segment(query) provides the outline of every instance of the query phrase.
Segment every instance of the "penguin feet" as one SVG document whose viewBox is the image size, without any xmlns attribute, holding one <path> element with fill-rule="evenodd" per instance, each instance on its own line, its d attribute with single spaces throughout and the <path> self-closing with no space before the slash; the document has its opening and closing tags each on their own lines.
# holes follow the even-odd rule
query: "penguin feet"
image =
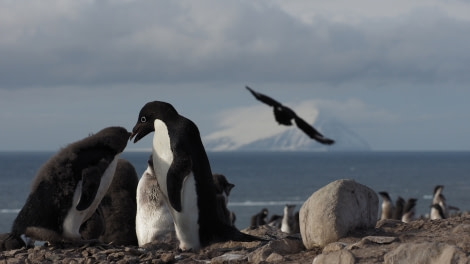
<svg viewBox="0 0 470 264">
<path fill-rule="evenodd" d="M 196 250 L 191 249 L 193 248 L 188 249 L 184 248 L 182 250 L 182 248 L 178 246 L 176 250 L 178 253 L 196 253 Z"/>
</svg>

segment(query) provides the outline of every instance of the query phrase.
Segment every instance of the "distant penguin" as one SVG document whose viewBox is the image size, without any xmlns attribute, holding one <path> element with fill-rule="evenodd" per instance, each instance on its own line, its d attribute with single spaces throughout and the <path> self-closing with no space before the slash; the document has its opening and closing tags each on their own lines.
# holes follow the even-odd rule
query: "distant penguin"
<svg viewBox="0 0 470 264">
<path fill-rule="evenodd" d="M 406 202 L 405 201 L 402 197 L 399 196 L 395 202 L 395 206 L 394 211 L 392 217 L 392 219 L 399 220 L 403 219 L 402 218 L 403 212 L 404 207 Z"/>
<path fill-rule="evenodd" d="M 231 240 L 240 241 L 252 241 L 261 239 L 241 232 L 233 226 L 227 225 L 217 214 L 217 203 L 215 186 L 208 158 L 202 143 L 197 126 L 190 120 L 180 115 L 170 103 L 155 101 L 146 104 L 140 111 L 137 123 L 133 129 L 130 139 L 135 137 L 134 144 L 151 132 L 155 132 L 153 139 L 153 159 L 155 174 L 170 211 L 174 220 L 177 237 L 180 242 L 179 246 L 181 250 L 197 250 L 212 243 Z"/>
<path fill-rule="evenodd" d="M 292 205 L 286 204 L 284 208 L 284 212 L 282 220 L 281 229 L 282 232 L 286 233 L 291 234 L 294 232 L 295 224 L 294 209 L 296 205 Z"/>
<path fill-rule="evenodd" d="M 282 224 L 283 215 L 280 215 L 274 214 L 269 218 L 268 225 L 274 227 L 275 227 L 279 229 L 281 228 Z"/>
<path fill-rule="evenodd" d="M 92 216 L 106 193 L 113 179 L 118 161 L 119 154 L 125 149 L 130 133 L 124 128 L 120 127 L 109 127 L 69 145 L 62 149 L 53 156 L 41 167 L 32 183 L 31 191 L 23 207 L 14 221 L 11 233 L 16 236 L 23 235 L 34 240 L 47 241 L 52 243 L 59 242 L 76 242 L 82 240 L 79 230 L 81 225 Z"/>
<path fill-rule="evenodd" d="M 437 204 L 441 207 L 442 212 L 444 216 L 444 218 L 447 218 L 448 216 L 448 209 L 445 196 L 442 193 L 444 186 L 442 185 L 438 185 L 434 187 L 433 198 L 432 205 Z"/>
<path fill-rule="evenodd" d="M 226 224 L 230 225 L 234 225 L 234 214 L 229 210 L 227 206 L 228 202 L 228 197 L 231 190 L 235 185 L 231 183 L 229 183 L 225 176 L 221 174 L 213 174 L 214 183 L 216 188 L 217 207 L 217 211 L 220 217 Z"/>
<path fill-rule="evenodd" d="M 417 200 L 418 199 L 413 198 L 409 198 L 411 199 L 408 199 L 404 207 L 402 218 L 402 222 L 408 223 L 414 220 L 415 218 L 415 208 Z"/>
<path fill-rule="evenodd" d="M 216 188 L 216 194 L 221 195 L 223 195 L 225 198 L 227 204 L 228 202 L 228 197 L 231 191 L 235 186 L 234 184 L 230 183 L 224 175 L 215 173 L 217 174 L 213 174 L 214 183 Z"/>
<path fill-rule="evenodd" d="M 381 215 L 380 220 L 388 219 L 392 219 L 395 207 L 394 209 L 394 207 L 391 199 L 388 193 L 383 191 L 384 192 L 379 192 L 379 196 L 380 195 L 382 199 L 381 210 Z"/>
<path fill-rule="evenodd" d="M 250 228 L 253 229 L 263 225 L 266 225 L 266 219 L 268 215 L 268 210 L 267 208 L 263 208 L 260 212 L 252 216 L 250 220 Z"/>
<path fill-rule="evenodd" d="M 300 224 L 299 213 L 301 212 L 297 211 L 294 216 L 295 222 L 293 233 L 298 234 L 296 233 L 300 233 Z"/>
<path fill-rule="evenodd" d="M 432 220 L 440 219 L 444 219 L 447 217 L 444 214 L 444 213 L 441 206 L 437 203 L 431 205 L 430 218 Z"/>
<path fill-rule="evenodd" d="M 173 220 L 157 181 L 157 178 L 154 172 L 152 155 L 150 156 L 147 163 L 148 164 L 147 168 L 139 181 L 137 189 L 137 199 L 136 230 L 139 246 L 171 236 L 171 233 L 175 231 Z"/>
</svg>

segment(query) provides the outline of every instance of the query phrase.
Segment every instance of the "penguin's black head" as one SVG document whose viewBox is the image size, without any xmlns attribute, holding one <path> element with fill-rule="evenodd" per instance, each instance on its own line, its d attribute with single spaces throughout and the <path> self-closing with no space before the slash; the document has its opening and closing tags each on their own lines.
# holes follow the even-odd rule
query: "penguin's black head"
<svg viewBox="0 0 470 264">
<path fill-rule="evenodd" d="M 151 132 L 155 131 L 154 124 L 154 120 L 158 119 L 166 123 L 166 122 L 171 120 L 179 114 L 177 112 L 171 104 L 164 102 L 158 101 L 154 101 L 146 104 L 141 110 L 139 114 L 138 120 L 132 131 L 132 133 L 129 139 L 132 140 L 135 136 L 134 144 Z"/>
<path fill-rule="evenodd" d="M 379 195 L 385 200 L 391 201 L 391 199 L 388 193 L 384 191 L 380 191 L 382 192 L 379 192 Z"/>
<path fill-rule="evenodd" d="M 433 194 L 435 194 L 439 191 L 442 191 L 444 187 L 443 185 L 436 185 L 434 189 Z"/>
</svg>

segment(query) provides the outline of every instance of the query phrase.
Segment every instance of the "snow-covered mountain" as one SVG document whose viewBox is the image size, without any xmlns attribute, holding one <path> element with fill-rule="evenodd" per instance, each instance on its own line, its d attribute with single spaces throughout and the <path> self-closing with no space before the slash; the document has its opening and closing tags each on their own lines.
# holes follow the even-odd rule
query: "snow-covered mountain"
<svg viewBox="0 0 470 264">
<path fill-rule="evenodd" d="M 211 151 L 369 151 L 370 147 L 366 140 L 362 138 L 344 124 L 337 120 L 320 116 L 318 110 L 309 102 L 299 105 L 293 110 L 299 113 L 299 109 L 304 113 L 312 113 L 304 119 L 311 124 L 326 137 L 335 140 L 335 144 L 328 146 L 323 145 L 311 139 L 294 124 L 291 127 L 278 125 L 274 119 L 272 111 L 268 111 L 263 107 L 251 107 L 257 109 L 244 109 L 225 114 L 223 128 L 204 137 L 203 140 L 206 150 Z"/>
</svg>

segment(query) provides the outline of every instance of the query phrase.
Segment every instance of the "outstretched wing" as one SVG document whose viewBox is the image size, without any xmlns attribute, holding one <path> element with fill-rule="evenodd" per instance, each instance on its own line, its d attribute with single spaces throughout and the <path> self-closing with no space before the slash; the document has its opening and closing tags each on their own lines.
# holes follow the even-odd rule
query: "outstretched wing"
<svg viewBox="0 0 470 264">
<path fill-rule="evenodd" d="M 263 94 L 257 92 L 251 89 L 250 87 L 246 86 L 246 90 L 247 88 L 253 95 L 256 99 L 264 103 L 274 107 L 281 107 L 282 105 L 282 104 L 271 98 Z"/>
<path fill-rule="evenodd" d="M 330 145 L 334 143 L 334 140 L 325 137 L 320 133 L 317 130 L 302 119 L 296 115 L 295 120 L 296 124 L 298 127 L 300 129 L 305 133 L 311 138 L 314 139 L 319 142 L 326 145 Z"/>
</svg>

